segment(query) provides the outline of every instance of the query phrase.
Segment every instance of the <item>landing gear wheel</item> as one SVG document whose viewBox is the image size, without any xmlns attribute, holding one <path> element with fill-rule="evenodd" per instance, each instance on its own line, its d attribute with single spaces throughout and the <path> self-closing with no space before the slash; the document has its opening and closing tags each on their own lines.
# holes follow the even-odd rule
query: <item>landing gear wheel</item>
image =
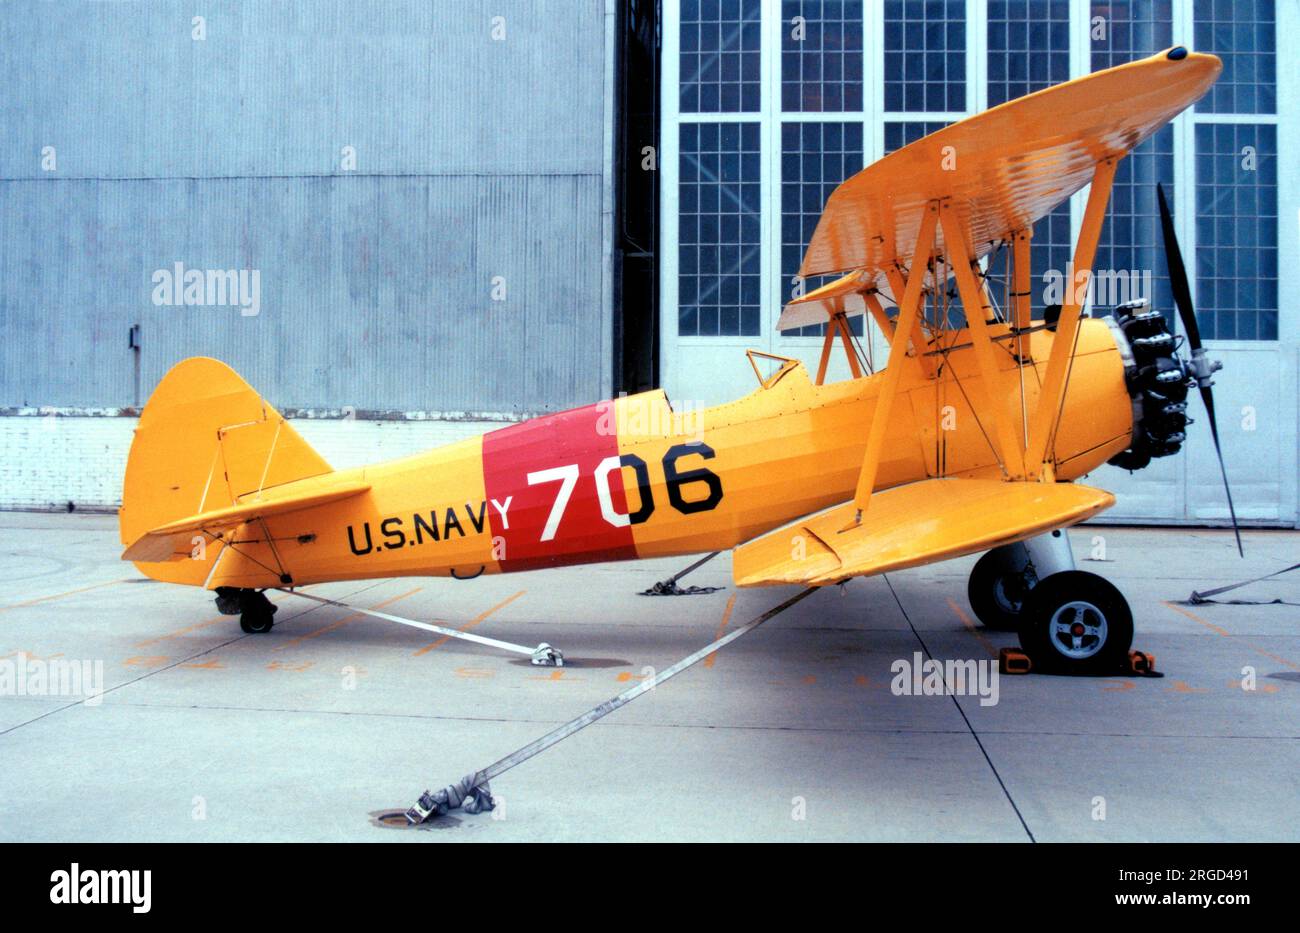
<svg viewBox="0 0 1300 933">
<path fill-rule="evenodd" d="M 1014 632 L 1019 627 L 1025 599 L 1038 581 L 1032 567 L 1017 568 L 1004 549 L 1000 548 L 985 553 L 974 566 L 968 582 L 968 599 L 976 616 L 987 629 Z"/>
<path fill-rule="evenodd" d="M 1019 632 L 1021 646 L 1037 667 L 1064 673 L 1091 674 L 1116 672 L 1124 668 L 1134 633 L 1131 611 L 1124 597 L 1114 585 L 1098 575 L 1083 571 L 1069 570 L 1053 574 L 1040 581 L 1028 594 L 1022 611 Z"/>
<path fill-rule="evenodd" d="M 273 626 L 273 616 L 278 607 L 271 603 L 263 593 L 249 590 L 243 593 L 241 599 L 240 627 L 246 634 L 259 634 L 269 632 Z"/>
</svg>

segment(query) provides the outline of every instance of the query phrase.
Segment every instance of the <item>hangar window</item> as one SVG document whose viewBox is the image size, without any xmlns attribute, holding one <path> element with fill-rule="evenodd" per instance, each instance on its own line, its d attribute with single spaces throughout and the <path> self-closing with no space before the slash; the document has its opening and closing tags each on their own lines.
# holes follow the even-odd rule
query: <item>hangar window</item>
<svg viewBox="0 0 1300 933">
<path fill-rule="evenodd" d="M 986 106 L 992 107 L 1070 78 L 1069 0 L 988 0 Z M 1031 283 L 1035 293 L 1034 308 L 1041 308 L 1044 276 L 1049 270 L 1064 271 L 1071 256 L 1071 206 L 1067 201 L 1036 224 L 1031 245 Z M 1007 305 L 1009 288 L 1006 281 L 1007 253 L 1005 249 L 994 252 L 989 261 L 990 291 L 1001 306 Z"/>
<path fill-rule="evenodd" d="M 859 170 L 863 164 L 863 128 L 861 122 L 805 122 L 782 124 L 782 237 L 781 260 L 783 291 L 782 302 L 817 288 L 835 277 L 824 276 L 805 281 L 798 278 L 799 266 L 827 199 L 836 186 Z M 826 324 L 814 324 L 786 332 L 788 336 L 822 336 L 825 332 Z M 864 332 L 862 315 L 850 317 L 850 328 L 859 336 Z"/>
<path fill-rule="evenodd" d="M 1209 339 L 1276 339 L 1278 249 L 1268 237 L 1277 230 L 1278 191 L 1271 179 L 1276 140 L 1274 0 L 744 0 L 664 0 L 666 49 L 679 68 L 670 69 L 664 114 L 667 145 L 664 184 L 681 196 L 666 227 L 661 281 L 667 302 L 663 351 L 671 356 L 676 337 L 758 338 L 754 345 L 816 359 L 821 325 L 778 336 L 772 325 L 797 286 L 795 275 L 824 204 L 835 185 L 887 153 L 966 115 L 1061 81 L 1154 54 L 1180 41 L 1225 58 L 1225 74 L 1211 95 L 1120 162 L 1094 266 L 1110 283 L 1104 295 L 1094 279 L 1095 310 L 1103 313 L 1124 297 L 1149 297 L 1156 308 L 1173 315 L 1154 189 L 1159 181 L 1171 199 L 1185 260 L 1206 308 L 1204 331 Z M 1086 192 L 1080 192 L 1035 225 L 1031 272 L 1036 310 L 1042 307 L 1048 270 L 1065 275 L 1083 214 Z M 697 350 L 673 359 L 679 392 L 705 394 L 690 382 L 713 379 L 718 369 L 710 356 Z M 1239 150 L 1255 138 L 1261 171 L 1226 186 L 1217 179 L 1229 157 L 1227 133 Z M 995 296 L 1005 301 L 1005 251 L 988 262 Z M 1195 224 L 1197 205 L 1210 196 L 1215 225 Z M 801 283 L 805 292 L 827 280 Z"/>
<path fill-rule="evenodd" d="M 731 123 L 683 123 L 680 128 L 678 247 L 678 333 L 683 336 L 747 336 L 759 334 L 760 220 L 759 123 Z"/>
<path fill-rule="evenodd" d="M 1197 111 L 1205 113 L 1276 113 L 1276 21 L 1274 0 L 1196 0 L 1194 8 L 1195 23 L 1194 42 L 1197 50 L 1212 51 L 1224 61 L 1224 72 L 1202 101 L 1197 104 Z"/>
<path fill-rule="evenodd" d="M 951 124 L 947 121 L 891 121 L 884 124 L 884 154 L 887 155 Z M 947 318 L 948 326 L 963 327 L 962 312 L 954 302 Z"/>
<path fill-rule="evenodd" d="M 884 156 L 949 125 L 946 121 L 890 121 L 884 125 Z"/>
<path fill-rule="evenodd" d="M 988 0 L 987 105 L 991 107 L 1069 79 L 1069 0 Z"/>
<path fill-rule="evenodd" d="M 682 112 L 699 113 L 751 112 L 759 110 L 760 86 L 760 0 L 681 0 L 680 39 L 680 108 Z"/>
<path fill-rule="evenodd" d="M 1144 297 L 1173 324 L 1175 312 L 1163 253 L 1164 249 L 1157 197 L 1157 184 L 1163 185 L 1167 197 L 1174 201 L 1174 128 L 1167 125 L 1122 160 L 1117 168 L 1109 206 L 1094 260 L 1095 281 L 1092 296 L 1097 313 L 1109 313 L 1117 304 Z"/>
<path fill-rule="evenodd" d="M 966 33 L 965 0 L 886 0 L 884 7 L 884 110 L 895 112 L 963 112 L 967 105 L 966 80 Z"/>
<path fill-rule="evenodd" d="M 1223 74 L 1194 110 L 1194 138 L 1195 198 L 1182 204 L 1196 213 L 1193 234 L 1196 311 L 1203 335 L 1213 340 L 1278 340 L 1278 224 L 1275 3 L 1271 0 L 1195 0 L 1195 49 L 1216 54 L 1224 61 Z"/>
<path fill-rule="evenodd" d="M 782 109 L 788 112 L 811 111 L 843 112 L 863 110 L 863 0 L 784 0 L 782 33 Z"/>
<path fill-rule="evenodd" d="M 1093 294 L 1097 312 L 1105 313 L 1124 300 L 1119 285 L 1128 288 L 1130 298 L 1147 298 L 1173 324 L 1175 313 L 1163 255 L 1163 243 L 1156 191 L 1157 183 L 1162 184 L 1177 216 L 1174 170 L 1175 127 L 1168 125 L 1122 160 L 1117 168 L 1109 207 L 1093 266 L 1117 285 L 1108 295 Z M 1100 70 L 1157 53 L 1173 45 L 1173 14 L 1170 0 L 1092 0 L 1091 16 L 1102 17 L 1102 30 L 1090 30 L 1090 70 Z M 1134 284 L 1143 291 L 1132 295 Z"/>
<path fill-rule="evenodd" d="M 1276 125 L 1225 123 L 1199 123 L 1196 129 L 1196 301 L 1198 323 L 1205 337 L 1219 339 L 1278 340 L 1277 195 Z"/>
</svg>

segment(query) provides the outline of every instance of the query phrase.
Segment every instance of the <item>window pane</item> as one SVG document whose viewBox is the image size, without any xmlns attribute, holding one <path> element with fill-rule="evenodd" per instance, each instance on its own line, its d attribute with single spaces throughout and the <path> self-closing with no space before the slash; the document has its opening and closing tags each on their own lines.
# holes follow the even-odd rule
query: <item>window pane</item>
<svg viewBox="0 0 1300 933">
<path fill-rule="evenodd" d="M 863 0 L 783 0 L 782 47 L 782 109 L 789 112 L 821 112 L 860 111 L 863 107 Z"/>
<path fill-rule="evenodd" d="M 1173 324 L 1175 310 L 1167 276 L 1156 188 L 1158 183 L 1163 185 L 1167 198 L 1174 204 L 1174 185 L 1173 127 L 1167 125 L 1118 163 L 1107 217 L 1104 223 L 1094 263 L 1094 278 L 1091 293 L 1095 314 L 1106 313 L 1125 301 L 1145 298 Z"/>
<path fill-rule="evenodd" d="M 726 123 L 680 126 L 678 282 L 680 336 L 754 336 L 759 334 L 760 210 L 759 123 Z"/>
<path fill-rule="evenodd" d="M 941 121 L 887 121 L 884 126 L 885 154 L 889 154 L 927 135 L 945 127 L 951 124 Z"/>
<path fill-rule="evenodd" d="M 1092 0 L 1090 14 L 1091 69 L 1095 71 L 1153 55 L 1172 46 L 1172 0 Z"/>
<path fill-rule="evenodd" d="M 797 274 L 805 250 L 827 199 L 837 185 L 863 168 L 863 130 L 861 122 L 848 123 L 785 123 L 782 127 L 782 239 L 781 252 L 782 296 L 784 301 L 817 288 L 835 277 L 818 277 L 807 281 L 799 280 Z M 785 332 L 787 336 L 817 336 L 825 333 L 825 325 L 817 324 Z M 861 315 L 849 319 L 854 334 L 863 334 Z"/>
<path fill-rule="evenodd" d="M 988 0 L 988 103 L 991 107 L 1069 79 L 1069 0 Z"/>
<path fill-rule="evenodd" d="M 895 112 L 929 112 L 962 111 L 966 109 L 965 69 L 966 61 L 965 0 L 885 0 L 885 110 Z"/>
<path fill-rule="evenodd" d="M 1195 0 L 1195 49 L 1220 55 L 1224 63 L 1223 73 L 1204 98 L 1196 104 L 1197 111 L 1205 113 L 1276 113 L 1276 29 L 1274 0 L 1245 0 L 1241 3 L 1222 0 Z"/>
<path fill-rule="evenodd" d="M 680 42 L 680 112 L 701 113 L 755 111 L 759 110 L 760 0 L 697 0 L 681 3 Z"/>
<path fill-rule="evenodd" d="M 1276 126 L 1269 125 L 1200 123 L 1196 127 L 1196 299 L 1198 323 L 1206 339 L 1276 340 L 1278 315 Z"/>
</svg>

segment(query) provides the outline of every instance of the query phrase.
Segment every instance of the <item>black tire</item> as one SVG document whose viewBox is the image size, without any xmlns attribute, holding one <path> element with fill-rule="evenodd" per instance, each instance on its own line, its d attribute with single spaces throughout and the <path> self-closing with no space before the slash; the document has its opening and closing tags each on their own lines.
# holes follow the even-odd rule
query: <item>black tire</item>
<svg viewBox="0 0 1300 933">
<path fill-rule="evenodd" d="M 1002 631 L 1018 631 L 1024 600 L 1037 581 L 1031 570 L 1017 570 L 1002 549 L 995 549 L 984 554 L 975 565 L 968 580 L 968 599 L 975 615 L 987 629 Z"/>
<path fill-rule="evenodd" d="M 1131 611 L 1124 597 L 1114 585 L 1098 575 L 1083 571 L 1071 570 L 1053 574 L 1039 581 L 1025 600 L 1019 631 L 1022 650 L 1031 657 L 1035 666 L 1044 670 L 1081 674 L 1117 673 L 1127 669 L 1126 663 L 1134 632 Z"/>
<path fill-rule="evenodd" d="M 262 611 L 246 611 L 240 615 L 240 625 L 243 632 L 250 634 L 262 634 L 270 631 L 273 626 L 273 615 Z"/>
<path fill-rule="evenodd" d="M 273 617 L 278 608 L 261 592 L 247 591 L 242 598 L 242 610 L 240 616 L 240 622 L 241 630 L 248 634 L 262 634 L 270 631 L 273 626 Z"/>
</svg>

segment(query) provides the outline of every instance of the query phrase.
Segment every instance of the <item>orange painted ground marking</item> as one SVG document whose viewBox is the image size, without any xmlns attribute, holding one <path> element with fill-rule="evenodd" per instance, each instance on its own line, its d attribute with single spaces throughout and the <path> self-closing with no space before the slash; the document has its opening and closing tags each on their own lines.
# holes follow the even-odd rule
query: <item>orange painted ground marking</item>
<svg viewBox="0 0 1300 933">
<path fill-rule="evenodd" d="M 173 632 L 137 643 L 135 647 L 144 647 L 159 642 L 227 620 L 229 617 L 223 615 L 207 621 L 193 624 Z"/>
<path fill-rule="evenodd" d="M 1164 605 L 1224 637 L 1233 637 L 1229 632 L 1181 606 L 1165 601 Z M 1246 646 L 1256 653 L 1282 664 L 1294 670 L 1300 671 L 1300 666 L 1287 659 L 1255 647 L 1248 642 L 1242 641 Z"/>
<path fill-rule="evenodd" d="M 1167 692 L 1173 692 L 1185 694 L 1194 693 L 1201 693 L 1208 692 L 1208 688 L 1198 688 L 1192 687 L 1184 681 L 1180 680 L 1174 680 L 1169 688 L 1167 688 Z"/>
<path fill-rule="evenodd" d="M 224 665 L 218 660 L 214 659 L 203 663 L 191 663 L 180 665 L 184 668 L 212 670 L 215 669 L 223 669 Z"/>
<path fill-rule="evenodd" d="M 233 618 L 225 615 L 220 615 L 212 619 L 203 622 L 192 624 L 172 632 L 137 643 L 135 647 L 140 648 L 176 637 Z M 269 600 L 278 604 L 284 596 L 280 594 L 277 598 Z"/>
<path fill-rule="evenodd" d="M 971 634 L 979 640 L 991 657 L 998 657 L 999 653 L 997 648 L 977 629 L 974 623 L 964 611 L 950 596 L 947 601 L 950 608 L 959 619 L 967 630 Z"/>
<path fill-rule="evenodd" d="M 364 617 L 364 613 L 354 612 L 347 616 L 290 640 L 282 645 L 278 646 L 273 650 L 280 651 L 297 645 L 307 640 L 330 631 L 335 630 L 351 622 Z M 368 608 L 377 610 L 409 597 L 421 591 L 424 587 L 418 587 L 412 590 L 376 604 Z"/>
<path fill-rule="evenodd" d="M 1123 692 L 1135 689 L 1135 684 L 1131 681 L 1108 680 L 1103 683 L 1116 684 L 1118 686 L 1108 686 L 1102 688 L 1103 692 Z"/>
<path fill-rule="evenodd" d="M 120 579 L 92 585 L 56 594 L 35 598 L 6 606 L 0 607 L 0 613 L 13 609 L 20 608 L 85 592 L 99 588 L 115 585 L 135 578 L 123 578 Z"/>
<path fill-rule="evenodd" d="M 1200 624 L 1218 634 L 1225 637 L 1231 637 L 1229 632 L 1222 628 L 1206 620 L 1183 608 L 1168 601 L 1164 601 L 1164 605 L 1171 609 Z"/>
<path fill-rule="evenodd" d="M 487 669 L 463 668 L 458 668 L 453 671 L 457 676 L 467 678 L 489 678 L 494 676 L 494 671 Z"/>
<path fill-rule="evenodd" d="M 535 680 L 553 682 L 577 682 L 583 678 L 565 678 L 565 670 L 556 669 L 548 675 L 542 676 L 534 676 L 529 679 Z"/>
<path fill-rule="evenodd" d="M 278 661 L 273 661 L 266 665 L 266 669 L 271 670 L 294 672 L 302 672 L 314 666 L 314 662 L 289 663 Z"/>
<path fill-rule="evenodd" d="M 521 590 L 480 614 L 458 628 L 458 631 L 466 631 L 476 626 L 496 612 L 522 596 L 527 591 Z M 413 656 L 421 656 L 435 649 L 450 640 L 450 636 L 443 636 L 437 640 L 413 652 Z"/>
<path fill-rule="evenodd" d="M 715 636 L 714 640 L 721 638 L 725 630 L 734 607 L 737 595 L 733 593 L 729 598 L 724 609 L 723 615 Z M 717 652 L 713 652 L 704 659 L 703 664 L 705 668 L 712 668 L 715 662 Z"/>
<path fill-rule="evenodd" d="M 1251 646 L 1254 651 L 1260 655 L 1276 661 L 1295 670 L 1300 670 L 1300 667 L 1288 660 L 1282 657 L 1252 646 Z"/>
<path fill-rule="evenodd" d="M 636 674 L 629 671 L 625 671 L 619 673 L 616 677 L 617 682 L 624 683 L 632 681 L 640 681 L 646 679 L 648 675 L 640 674 Z"/>
<path fill-rule="evenodd" d="M 134 656 L 127 659 L 122 662 L 124 666 L 156 666 L 172 660 L 170 656 Z"/>
<path fill-rule="evenodd" d="M 27 659 L 36 661 L 57 659 L 64 656 L 62 652 L 46 656 L 42 656 L 34 652 L 25 651 L 21 649 L 4 655 L 0 655 L 0 659 L 5 659 L 16 656 L 20 654 L 25 654 Z"/>
<path fill-rule="evenodd" d="M 1244 689 L 1240 680 L 1235 679 L 1228 681 L 1227 686 L 1231 689 L 1239 691 L 1246 694 L 1255 693 L 1275 693 L 1280 689 L 1275 684 L 1267 684 L 1257 685 L 1254 689 L 1250 690 Z"/>
</svg>

